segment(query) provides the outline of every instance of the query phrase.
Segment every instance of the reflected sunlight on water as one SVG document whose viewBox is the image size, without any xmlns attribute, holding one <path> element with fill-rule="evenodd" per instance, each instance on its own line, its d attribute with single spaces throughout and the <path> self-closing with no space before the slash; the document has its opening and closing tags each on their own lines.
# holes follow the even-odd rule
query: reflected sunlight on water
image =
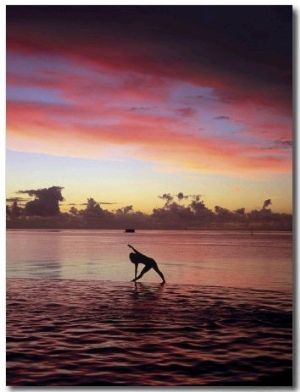
<svg viewBox="0 0 300 392">
<path fill-rule="evenodd" d="M 252 290 L 154 284 L 112 283 L 80 281 L 9 279 L 7 287 L 7 385 L 139 385 L 143 386 L 150 385 L 290 385 L 292 366 L 292 320 L 291 295 L 287 293 Z"/>
<path fill-rule="evenodd" d="M 183 232 L 145 231 L 133 234 L 126 234 L 115 231 L 48 231 L 8 230 L 7 236 L 7 386 L 53 386 L 126 385 L 130 386 L 233 385 L 292 385 L 292 233 L 257 233 L 253 236 L 244 232 Z M 165 285 L 160 285 L 160 278 L 151 270 L 136 284 L 130 282 L 134 275 L 134 268 L 128 258 L 128 242 L 143 253 L 156 259 L 167 280 Z"/>
<path fill-rule="evenodd" d="M 77 279 L 119 281 L 130 281 L 134 276 L 134 268 L 128 259 L 129 251 L 127 244 L 131 243 L 140 251 L 156 260 L 164 273 L 169 283 L 181 283 L 201 285 L 281 290 L 292 290 L 292 233 L 276 233 L 259 232 L 252 236 L 247 232 L 191 231 L 141 231 L 134 234 L 127 234 L 117 231 L 93 230 L 72 230 L 52 231 L 8 230 L 7 235 L 7 277 L 16 278 L 67 279 Z M 160 281 L 155 273 L 151 271 L 142 278 L 145 282 Z"/>
</svg>

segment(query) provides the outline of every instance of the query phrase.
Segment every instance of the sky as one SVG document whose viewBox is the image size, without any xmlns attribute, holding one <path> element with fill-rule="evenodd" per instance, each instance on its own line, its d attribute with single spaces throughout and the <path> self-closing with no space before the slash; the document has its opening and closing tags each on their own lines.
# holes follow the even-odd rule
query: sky
<svg viewBox="0 0 300 392">
<path fill-rule="evenodd" d="M 10 6 L 6 6 L 6 198 L 14 198 L 22 190 L 62 186 L 64 199 L 60 209 L 68 211 L 73 204 L 80 206 L 92 197 L 104 208 L 112 211 L 131 204 L 135 210 L 149 213 L 165 204 L 159 196 L 168 193 L 174 196 L 180 192 L 189 195 L 200 194 L 207 207 L 213 209 L 217 205 L 233 210 L 243 207 L 247 210 L 260 209 L 266 199 L 272 199 L 272 211 L 292 213 L 292 144 L 293 140 L 292 61 L 292 6 L 178 6 L 74 6 Z"/>
</svg>

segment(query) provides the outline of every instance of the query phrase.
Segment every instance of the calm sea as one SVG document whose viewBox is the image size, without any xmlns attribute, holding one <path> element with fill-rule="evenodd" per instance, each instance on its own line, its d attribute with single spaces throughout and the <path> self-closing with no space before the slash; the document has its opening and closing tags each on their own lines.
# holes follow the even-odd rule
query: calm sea
<svg viewBox="0 0 300 392">
<path fill-rule="evenodd" d="M 293 318 L 293 269 L 292 234 L 284 232 L 255 232 L 213 231 L 141 231 L 132 234 L 116 231 L 64 230 L 60 231 L 32 230 L 8 230 L 7 235 L 6 260 L 7 282 L 6 320 L 7 324 L 7 385 L 14 386 L 249 386 L 292 386 L 293 352 L 292 322 Z M 167 284 L 162 284 L 159 276 L 151 270 L 136 284 L 130 282 L 134 275 L 134 268 L 128 257 L 130 250 L 126 244 L 131 244 L 139 251 L 155 259 L 166 278 Z"/>
<path fill-rule="evenodd" d="M 7 278 L 70 279 L 111 281 L 116 282 L 129 282 L 134 276 L 134 266 L 130 262 L 128 256 L 131 251 L 127 246 L 129 242 L 139 251 L 155 259 L 166 277 L 167 282 L 174 284 L 188 284 L 273 290 L 292 290 L 292 234 L 284 232 L 256 232 L 253 236 L 248 232 L 224 231 L 141 231 L 133 234 L 116 231 L 89 230 L 77 231 L 68 230 L 56 231 L 12 230 L 7 232 Z M 160 282 L 160 277 L 151 270 L 142 278 L 144 282 Z"/>
</svg>

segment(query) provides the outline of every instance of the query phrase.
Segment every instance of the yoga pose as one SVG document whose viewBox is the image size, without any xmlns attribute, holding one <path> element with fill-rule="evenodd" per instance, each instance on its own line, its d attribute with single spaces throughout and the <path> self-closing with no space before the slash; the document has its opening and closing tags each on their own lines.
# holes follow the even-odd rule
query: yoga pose
<svg viewBox="0 0 300 392">
<path fill-rule="evenodd" d="M 161 278 L 163 282 L 164 283 L 165 283 L 165 279 L 163 274 L 159 269 L 155 260 L 144 255 L 138 251 L 132 246 L 128 244 L 128 248 L 129 247 L 136 253 L 130 253 L 129 256 L 131 262 L 135 264 L 135 277 L 132 281 L 134 282 L 141 278 L 144 274 L 152 268 L 156 271 Z M 138 264 L 140 263 L 145 265 L 140 274 L 137 277 Z"/>
</svg>

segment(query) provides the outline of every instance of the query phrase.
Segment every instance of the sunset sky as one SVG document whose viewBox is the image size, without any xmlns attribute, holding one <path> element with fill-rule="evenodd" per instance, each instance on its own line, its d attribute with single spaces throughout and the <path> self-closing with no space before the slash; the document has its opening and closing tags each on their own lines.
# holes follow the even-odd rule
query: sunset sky
<svg viewBox="0 0 300 392">
<path fill-rule="evenodd" d="M 200 194 L 209 209 L 217 205 L 233 210 L 243 207 L 247 210 L 260 209 L 267 198 L 272 200 L 272 211 L 292 213 L 292 140 L 293 136 L 292 99 L 292 6 L 284 6 L 36 6 L 6 6 L 6 25 L 6 198 L 14 198 L 22 190 L 61 186 L 65 201 L 60 209 L 68 211 L 71 203 L 79 206 L 92 196 L 105 209 L 112 210 L 126 206 L 148 213 L 164 204 L 158 196 L 166 193 L 191 195 Z"/>
</svg>

